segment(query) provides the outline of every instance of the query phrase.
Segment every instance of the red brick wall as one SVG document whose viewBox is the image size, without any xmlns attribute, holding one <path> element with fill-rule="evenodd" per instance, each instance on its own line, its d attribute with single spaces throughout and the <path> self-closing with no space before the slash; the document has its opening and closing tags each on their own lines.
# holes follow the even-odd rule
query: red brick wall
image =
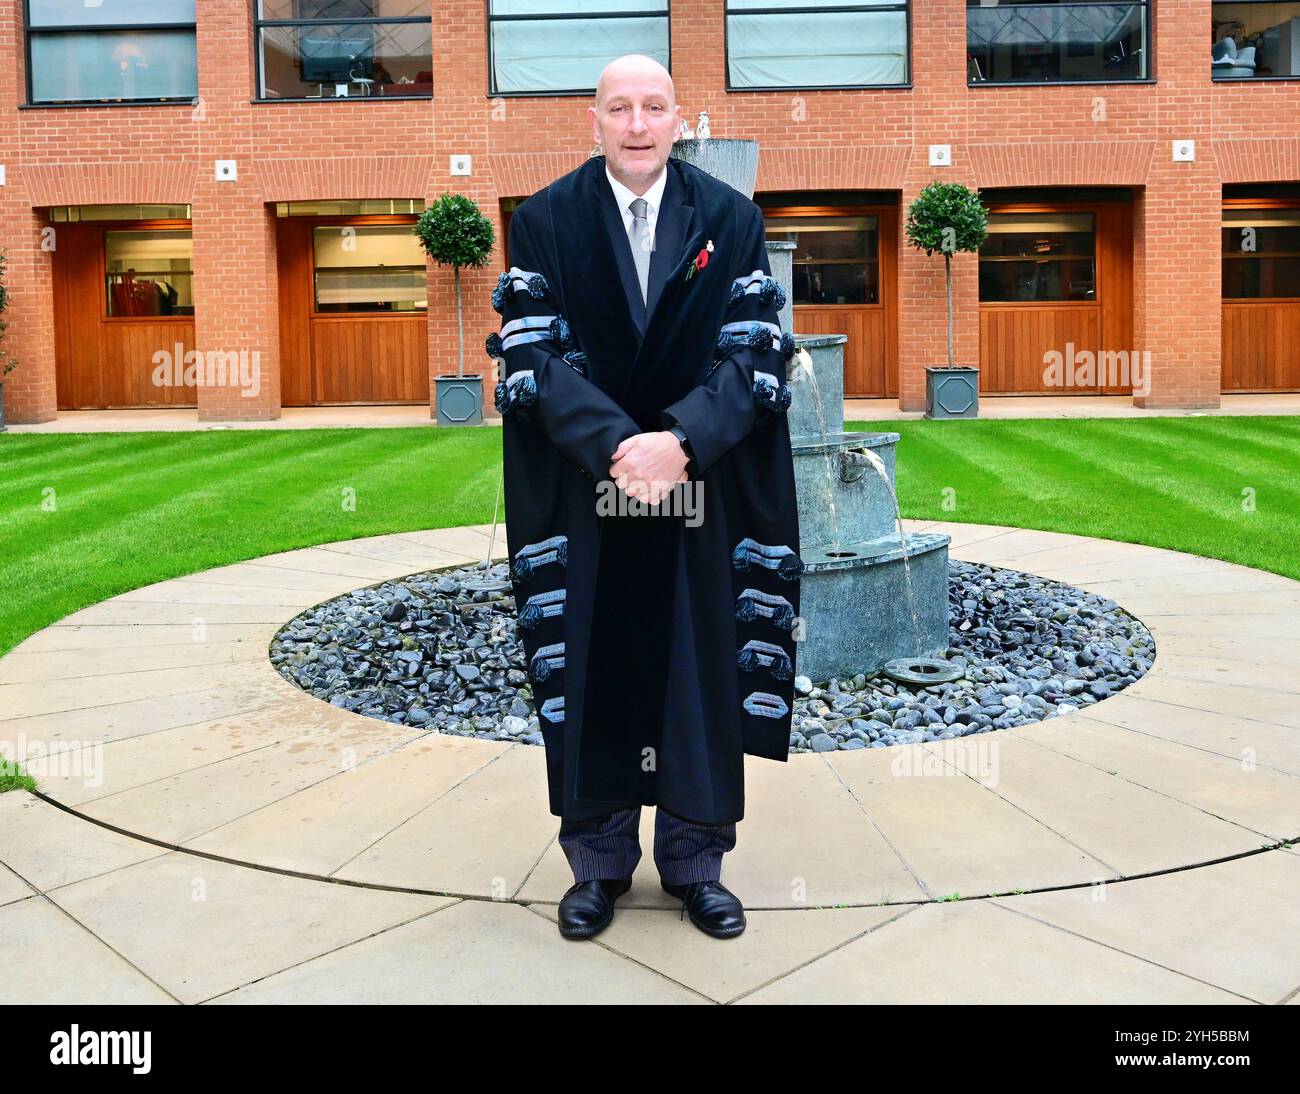
<svg viewBox="0 0 1300 1094">
<path fill-rule="evenodd" d="M 33 206 L 118 201 L 190 202 L 194 215 L 197 348 L 259 353 L 262 391 L 253 400 L 230 388 L 200 391 L 199 415 L 206 419 L 278 416 L 280 407 L 274 233 L 268 202 L 336 197 L 435 197 L 446 190 L 467 193 L 500 228 L 498 199 L 526 195 L 580 163 L 592 149 L 586 97 L 489 98 L 483 0 L 456 0 L 434 4 L 436 101 L 255 104 L 250 0 L 204 0 L 199 5 L 199 105 L 26 109 L 21 2 L 0 5 L 0 152 L 9 179 L 0 192 L 0 238 L 10 252 L 11 348 L 24 362 L 6 383 L 6 405 L 14 420 L 47 421 L 55 412 L 50 260 L 41 247 L 42 216 Z M 722 0 L 675 0 L 671 27 L 677 99 L 692 122 L 707 109 L 713 134 L 761 141 L 758 190 L 884 189 L 898 191 L 905 206 L 928 181 L 943 179 L 978 186 L 1122 185 L 1135 193 L 1135 341 L 1152 354 L 1152 389 L 1139 406 L 1214 406 L 1220 397 L 1219 209 L 1224 182 L 1300 181 L 1300 82 L 1212 84 L 1209 70 L 1210 6 L 1202 0 L 1160 0 L 1155 22 L 1155 84 L 1010 88 L 966 86 L 964 0 L 913 2 L 913 88 L 866 91 L 725 92 Z M 924 366 L 944 360 L 944 264 L 899 241 L 900 405 L 909 410 L 923 406 Z M 458 357 L 452 270 L 430 264 L 430 375 L 456 370 Z M 480 271 L 463 270 L 467 371 L 489 368 L 481 340 L 498 322 L 486 301 L 502 261 Z M 978 361 L 977 260 L 966 254 L 955 261 L 956 359 Z M 212 168 L 218 158 L 238 161 L 238 182 L 214 182 Z M 1196 163 L 1172 163 L 1174 139 L 1197 141 Z M 952 167 L 928 166 L 930 144 L 951 145 Z M 473 156 L 472 177 L 449 175 L 452 154 Z"/>
</svg>

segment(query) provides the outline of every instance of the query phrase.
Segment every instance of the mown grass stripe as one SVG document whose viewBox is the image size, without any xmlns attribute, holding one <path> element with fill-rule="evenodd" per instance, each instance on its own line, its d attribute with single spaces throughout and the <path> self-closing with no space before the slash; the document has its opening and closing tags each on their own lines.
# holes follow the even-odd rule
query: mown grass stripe
<svg viewBox="0 0 1300 1094">
<path fill-rule="evenodd" d="M 500 431 L 397 428 L 0 436 L 0 652 L 71 612 L 129 589 L 224 564 L 330 541 L 491 521 L 500 473 Z M 1200 554 L 1300 577 L 1298 460 L 1291 455 L 1300 436 L 1300 421 L 1284 416 L 1223 417 L 1135 419 L 1042 419 L 852 422 L 846 428 L 898 432 L 900 504 L 906 517 L 1030 527 L 1117 539 Z M 54 514 L 39 511 L 40 485 L 55 485 L 61 505 Z M 1260 507 L 1252 514 L 1241 507 L 1241 487 L 1255 488 Z M 356 511 L 341 506 L 344 487 L 356 489 Z M 945 507 L 945 487 L 955 491 L 956 508 Z"/>
</svg>

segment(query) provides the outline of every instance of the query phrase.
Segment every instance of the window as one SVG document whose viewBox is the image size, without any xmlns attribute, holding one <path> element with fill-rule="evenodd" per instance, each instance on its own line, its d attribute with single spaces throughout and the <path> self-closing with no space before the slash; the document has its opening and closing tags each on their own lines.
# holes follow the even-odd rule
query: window
<svg viewBox="0 0 1300 1094">
<path fill-rule="evenodd" d="M 1211 4 L 1212 40 L 1210 59 L 1212 77 L 1217 80 L 1300 77 L 1300 3 L 1259 3 L 1231 1 Z"/>
<path fill-rule="evenodd" d="M 431 0 L 257 0 L 255 28 L 257 42 L 258 94 L 261 99 L 289 99 L 430 97 L 433 93 Z"/>
<path fill-rule="evenodd" d="M 728 90 L 833 87 L 862 87 L 905 84 L 908 80 L 909 3 L 896 0 L 726 0 L 726 27 Z"/>
<path fill-rule="evenodd" d="M 412 223 L 318 226 L 313 228 L 315 311 L 320 312 L 408 312 L 427 308 L 425 254 L 412 230 Z"/>
<path fill-rule="evenodd" d="M 1300 209 L 1226 209 L 1223 216 L 1222 296 L 1226 299 L 1257 299 L 1300 298 Z"/>
<path fill-rule="evenodd" d="M 281 202 L 275 204 L 276 217 L 347 216 L 413 214 L 418 216 L 427 205 L 423 198 L 405 199 L 333 199 Z"/>
<path fill-rule="evenodd" d="M 490 94 L 593 93 L 602 68 L 610 61 L 626 53 L 644 53 L 670 69 L 669 2 L 663 0 L 489 0 Z"/>
<path fill-rule="evenodd" d="M 792 258 L 792 304 L 879 304 L 879 229 L 877 216 L 829 216 L 785 217 L 766 217 L 766 239 L 796 242 Z"/>
<path fill-rule="evenodd" d="M 994 213 L 989 216 L 987 240 L 979 251 L 980 302 L 1011 302 L 1092 301 L 1096 299 L 1095 276 L 1095 214 L 1088 212 L 1072 213 Z"/>
<path fill-rule="evenodd" d="M 32 104 L 193 101 L 198 94 L 195 13 L 195 0 L 151 0 L 147 4 L 132 0 L 27 0 L 28 98 Z"/>
<path fill-rule="evenodd" d="M 116 318 L 127 317 L 195 314 L 192 287 L 192 234 L 190 229 L 152 230 L 109 230 L 104 233 L 104 245 L 107 315 Z"/>
<path fill-rule="evenodd" d="M 967 0 L 967 66 L 969 83 L 1106 82 L 1149 79 L 1149 2 L 1127 3 L 1074 3 L 1063 0 L 1029 3 L 1019 0 Z"/>
<path fill-rule="evenodd" d="M 191 205 L 134 204 L 128 205 L 116 204 L 95 204 L 89 205 L 58 206 L 49 208 L 49 220 L 53 223 L 73 223 L 92 220 L 191 220 Z"/>
</svg>

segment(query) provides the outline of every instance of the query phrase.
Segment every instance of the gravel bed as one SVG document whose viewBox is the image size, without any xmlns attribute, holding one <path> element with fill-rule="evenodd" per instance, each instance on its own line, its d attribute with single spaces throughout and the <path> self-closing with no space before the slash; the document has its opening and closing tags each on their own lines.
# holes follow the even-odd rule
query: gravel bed
<svg viewBox="0 0 1300 1094">
<path fill-rule="evenodd" d="M 1155 653 L 1154 640 L 1143 624 L 1106 597 L 1019 571 L 949 560 L 949 643 L 942 656 L 965 670 L 961 680 L 926 686 L 904 685 L 882 674 L 815 682 L 797 675 L 790 747 L 792 753 L 873 747 L 945 739 L 1040 721 L 1096 703 L 1122 690 L 1149 671 Z M 295 617 L 271 640 L 271 660 L 283 677 L 319 699 L 372 718 L 465 736 L 543 743 L 504 561 L 487 568 L 484 563 L 412 575 L 340 596 Z M 506 586 L 496 591 L 465 588 L 464 581 L 490 578 Z"/>
</svg>

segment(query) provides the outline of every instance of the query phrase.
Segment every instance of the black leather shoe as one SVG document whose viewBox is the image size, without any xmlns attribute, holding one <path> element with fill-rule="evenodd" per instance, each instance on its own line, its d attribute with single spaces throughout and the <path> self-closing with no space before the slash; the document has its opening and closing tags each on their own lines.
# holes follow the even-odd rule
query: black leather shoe
<svg viewBox="0 0 1300 1094">
<path fill-rule="evenodd" d="M 732 938 L 743 932 L 747 924 L 741 901 L 717 880 L 708 880 L 681 885 L 669 884 L 661 878 L 661 885 L 668 894 L 682 898 L 682 915 L 688 914 L 693 924 L 705 933 L 718 938 Z"/>
<path fill-rule="evenodd" d="M 631 887 L 631 879 L 594 879 L 583 883 L 576 883 L 568 889 L 560 901 L 558 911 L 558 924 L 560 933 L 565 937 L 578 939 L 594 936 L 604 929 L 612 920 L 615 901 Z"/>
</svg>

